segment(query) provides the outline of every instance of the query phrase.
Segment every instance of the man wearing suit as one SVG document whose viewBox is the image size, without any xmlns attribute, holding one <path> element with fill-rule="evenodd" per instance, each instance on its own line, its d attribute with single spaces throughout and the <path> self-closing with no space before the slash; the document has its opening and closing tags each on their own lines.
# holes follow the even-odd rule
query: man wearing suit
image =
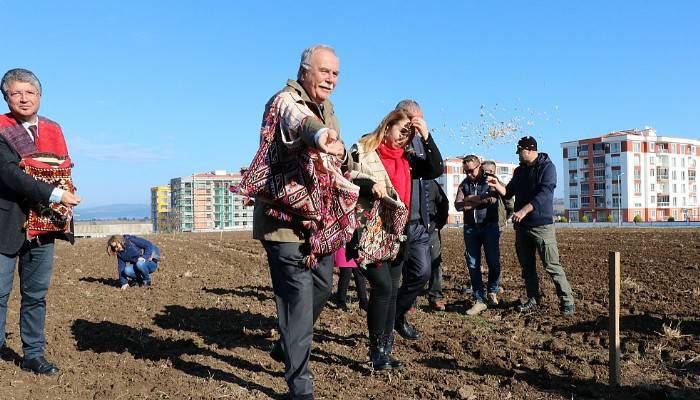
<svg viewBox="0 0 700 400">
<path fill-rule="evenodd" d="M 41 234 L 31 239 L 25 226 L 30 208 L 51 203 L 59 203 L 71 207 L 79 204 L 80 198 L 75 194 L 33 178 L 20 167 L 20 163 L 25 157 L 47 150 L 59 149 L 58 154 L 68 156 L 60 127 L 55 123 L 38 115 L 41 97 L 41 84 L 33 72 L 23 69 L 12 69 L 4 75 L 0 84 L 2 94 L 9 107 L 10 113 L 0 116 L 0 351 L 4 350 L 6 317 L 8 300 L 13 284 L 15 266 L 18 265 L 21 295 L 20 318 L 20 333 L 23 349 L 23 358 L 20 365 L 23 370 L 46 375 L 56 374 L 60 370 L 44 358 L 45 340 L 44 332 L 46 309 L 46 298 L 53 266 L 54 240 L 59 236 L 53 233 Z"/>
</svg>

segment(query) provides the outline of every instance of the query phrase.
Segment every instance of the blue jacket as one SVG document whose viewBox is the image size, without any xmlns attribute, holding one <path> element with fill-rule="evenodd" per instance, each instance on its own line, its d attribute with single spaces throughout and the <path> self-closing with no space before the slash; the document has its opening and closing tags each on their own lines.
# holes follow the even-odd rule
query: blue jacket
<svg viewBox="0 0 700 400">
<path fill-rule="evenodd" d="M 159 250 L 150 241 L 136 236 L 128 235 L 124 235 L 124 250 L 117 252 L 117 263 L 120 287 L 129 282 L 124 272 L 127 263 L 135 265 L 140 257 L 142 257 L 147 260 L 151 260 L 152 256 L 154 261 L 158 261 L 160 257 Z"/>
<path fill-rule="evenodd" d="M 537 158 L 534 164 L 530 166 L 522 163 L 515 169 L 511 180 L 506 186 L 506 199 L 515 196 L 515 204 L 514 209 L 517 213 L 524 206 L 529 203 L 534 207 L 534 210 L 527 215 L 519 224 L 533 227 L 545 225 L 553 223 L 554 212 L 553 205 L 553 194 L 557 180 L 555 167 L 549 157 L 546 153 L 539 153 Z"/>
</svg>

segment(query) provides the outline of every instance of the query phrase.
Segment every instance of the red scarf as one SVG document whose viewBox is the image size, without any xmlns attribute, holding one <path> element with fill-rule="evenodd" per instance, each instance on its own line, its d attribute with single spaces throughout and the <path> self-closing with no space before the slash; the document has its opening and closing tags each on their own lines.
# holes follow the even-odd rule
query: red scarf
<svg viewBox="0 0 700 400">
<path fill-rule="evenodd" d="M 403 148 L 393 149 L 381 143 L 376 150 L 383 165 L 394 187 L 398 194 L 400 199 L 405 205 L 408 210 L 410 210 L 411 190 L 411 173 L 408 161 L 404 156 L 405 151 Z"/>
</svg>

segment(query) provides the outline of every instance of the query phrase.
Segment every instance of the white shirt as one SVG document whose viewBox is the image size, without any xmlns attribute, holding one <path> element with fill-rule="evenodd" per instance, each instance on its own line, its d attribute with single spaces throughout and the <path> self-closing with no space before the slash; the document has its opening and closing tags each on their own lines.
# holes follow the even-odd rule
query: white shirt
<svg viewBox="0 0 700 400">
<path fill-rule="evenodd" d="M 55 187 L 52 192 L 49 201 L 55 203 L 60 203 L 62 197 L 65 191 L 61 188 Z M 35 126 L 37 131 L 37 137 L 39 133 L 38 117 L 34 123 L 25 121 L 22 124 L 30 138 L 35 142 L 36 138 L 32 134 L 29 128 L 31 126 Z"/>
</svg>

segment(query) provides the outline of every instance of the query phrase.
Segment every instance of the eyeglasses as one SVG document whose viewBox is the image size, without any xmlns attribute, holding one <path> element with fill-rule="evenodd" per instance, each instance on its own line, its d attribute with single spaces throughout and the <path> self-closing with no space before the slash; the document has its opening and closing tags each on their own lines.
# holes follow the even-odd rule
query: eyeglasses
<svg viewBox="0 0 700 400">
<path fill-rule="evenodd" d="M 30 91 L 13 91 L 8 93 L 8 97 L 12 98 L 13 99 L 18 99 L 23 97 L 28 98 L 34 98 L 38 96 L 38 92 L 29 90 Z"/>
</svg>

